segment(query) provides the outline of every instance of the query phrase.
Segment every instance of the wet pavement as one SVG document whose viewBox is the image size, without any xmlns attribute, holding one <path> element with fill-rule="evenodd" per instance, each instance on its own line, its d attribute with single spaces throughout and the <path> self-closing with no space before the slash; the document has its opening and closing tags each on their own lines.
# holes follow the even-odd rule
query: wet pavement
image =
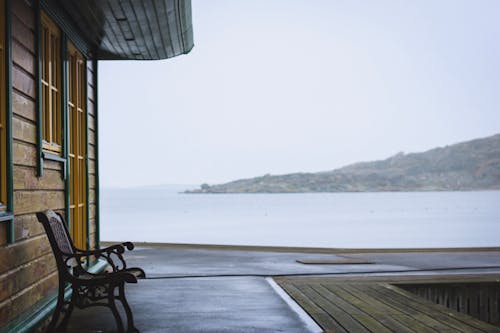
<svg viewBox="0 0 500 333">
<path fill-rule="evenodd" d="M 146 271 L 147 279 L 127 286 L 127 296 L 133 310 L 137 328 L 142 332 L 210 333 L 223 332 L 322 332 L 311 319 L 266 278 L 270 276 L 297 275 L 403 274 L 433 274 L 500 273 L 500 251 L 433 252 L 369 253 L 308 253 L 221 249 L 179 248 L 166 246 L 162 247 L 139 247 L 126 255 L 129 266 L 140 266 Z M 107 308 L 94 308 L 83 310 L 75 310 L 69 325 L 69 332 L 114 332 L 114 319 Z M 297 260 L 329 261 L 343 259 L 357 259 L 370 261 L 374 264 L 320 265 L 299 264 Z"/>
<path fill-rule="evenodd" d="M 358 253 L 312 253 L 232 250 L 194 249 L 187 249 L 152 247 L 139 247 L 127 254 L 127 261 L 130 265 L 142 267 L 151 278 L 178 276 L 247 275 L 268 276 L 303 274 L 327 274 L 393 272 L 432 270 L 436 269 L 463 270 L 469 268 L 500 268 L 500 252 L 493 251 L 443 252 L 402 252 L 394 253 L 390 252 Z M 326 260 L 359 259 L 369 261 L 373 264 L 321 265 L 309 265 L 298 263 L 297 260 Z"/>
<path fill-rule="evenodd" d="M 207 332 L 256 332 L 289 332 L 294 333 L 311 332 L 300 318 L 277 294 L 265 279 L 253 277 L 231 277 L 229 278 L 209 278 L 195 279 L 191 278 L 156 280 L 142 280 L 136 285 L 128 285 L 126 290 L 128 299 L 134 313 L 137 328 L 142 332 L 171 332 L 184 333 Z M 79 332 L 113 332 L 115 323 L 110 311 L 106 307 L 99 310 L 94 309 L 75 311 L 74 316 L 70 322 L 70 328 Z"/>
</svg>

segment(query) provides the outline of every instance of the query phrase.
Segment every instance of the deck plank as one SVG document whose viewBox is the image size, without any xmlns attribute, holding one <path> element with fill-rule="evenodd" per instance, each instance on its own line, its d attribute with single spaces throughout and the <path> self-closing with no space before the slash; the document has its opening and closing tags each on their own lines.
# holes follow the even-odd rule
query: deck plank
<svg viewBox="0 0 500 333">
<path fill-rule="evenodd" d="M 434 333 L 441 332 L 427 325 L 414 314 L 416 313 L 410 313 L 401 308 L 392 306 L 392 305 L 382 301 L 377 298 L 367 294 L 365 290 L 361 290 L 357 287 L 361 285 L 344 285 L 338 284 L 334 286 L 338 291 L 342 290 L 344 293 L 348 293 L 352 295 L 356 295 L 368 305 L 369 305 L 373 314 L 378 318 L 385 321 L 397 332 L 404 332 L 411 328 L 411 332 L 421 332 Z M 381 288 L 381 284 L 377 284 L 376 287 Z M 401 328 L 401 326 L 406 327 L 406 329 Z"/>
<path fill-rule="evenodd" d="M 368 329 L 356 320 L 351 314 L 332 302 L 327 298 L 319 293 L 314 289 L 310 286 L 306 285 L 301 285 L 297 287 L 301 291 L 313 302 L 319 306 L 323 309 L 328 313 L 348 332 L 371 333 Z"/>
<path fill-rule="evenodd" d="M 435 331 L 417 321 L 413 318 L 403 313 L 398 309 L 391 307 L 375 298 L 370 297 L 364 293 L 360 293 L 355 287 L 355 285 L 344 285 L 337 284 L 333 285 L 329 285 L 330 288 L 334 287 L 337 293 L 349 293 L 352 295 L 356 295 L 365 305 L 359 304 L 372 314 L 375 318 L 395 332 L 435 332 Z"/>
<path fill-rule="evenodd" d="M 393 319 L 392 316 L 398 314 L 398 312 L 391 309 L 384 309 L 373 307 L 373 305 L 365 302 L 367 301 L 358 295 L 353 295 L 339 289 L 338 284 L 334 285 L 327 285 L 329 284 L 316 287 L 326 296 L 330 298 L 345 310 L 353 314 L 353 316 L 371 331 L 376 332 L 391 332 L 412 333 L 416 332 L 408 327 Z"/>
<path fill-rule="evenodd" d="M 399 288 L 397 284 L 417 284 L 427 281 L 436 283 L 436 277 L 428 276 L 400 277 L 368 277 L 364 276 L 340 278 L 336 277 L 316 276 L 312 277 L 281 277 L 275 279 L 296 302 L 305 309 L 325 332 L 365 332 L 388 333 L 392 332 L 411 333 L 434 333 L 438 332 L 449 333 L 500 333 L 500 328 L 467 315 L 434 303 L 406 290 Z M 469 281 L 477 277 L 467 276 L 461 277 L 455 276 L 448 276 L 445 280 L 449 282 Z M 490 308 L 498 308 L 496 296 L 490 295 L 494 298 L 490 304 Z M 453 305 L 455 309 L 465 306 L 460 300 Z M 483 276 L 480 280 L 496 279 L 499 275 L 486 277 Z M 434 298 L 444 297 L 436 291 Z M 439 278 L 440 283 L 445 281 Z"/>
<path fill-rule="evenodd" d="M 481 331 L 454 319 L 445 313 L 441 313 L 441 307 L 425 300 L 427 303 L 421 306 L 416 300 L 418 296 L 412 295 L 412 297 L 404 297 L 400 298 L 398 294 L 392 290 L 387 289 L 388 286 L 381 285 L 377 288 L 373 286 L 365 286 L 365 294 L 379 299 L 383 302 L 391 306 L 396 307 L 406 314 L 423 322 L 428 326 L 440 332 L 447 332 L 480 333 Z"/>
<path fill-rule="evenodd" d="M 313 302 L 305 295 L 292 283 L 282 284 L 282 285 L 289 296 L 293 298 L 318 324 L 323 330 L 328 331 L 342 333 L 347 333 L 347 331 L 327 312 Z"/>
</svg>

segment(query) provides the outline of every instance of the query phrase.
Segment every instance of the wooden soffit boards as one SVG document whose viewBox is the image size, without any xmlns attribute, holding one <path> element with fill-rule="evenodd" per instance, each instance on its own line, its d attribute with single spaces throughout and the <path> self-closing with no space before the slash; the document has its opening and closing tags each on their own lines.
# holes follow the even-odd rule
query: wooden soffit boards
<svg viewBox="0 0 500 333">
<path fill-rule="evenodd" d="M 53 0 L 48 2 L 56 3 L 76 25 L 84 36 L 95 49 L 93 57 L 100 60 L 153 60 L 169 58 L 188 53 L 193 47 L 193 32 L 191 14 L 191 0 Z"/>
</svg>

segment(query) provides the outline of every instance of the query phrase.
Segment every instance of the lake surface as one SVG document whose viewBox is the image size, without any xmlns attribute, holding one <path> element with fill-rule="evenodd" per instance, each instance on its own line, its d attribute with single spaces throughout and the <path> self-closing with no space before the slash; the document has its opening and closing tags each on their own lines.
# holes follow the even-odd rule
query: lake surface
<svg viewBox="0 0 500 333">
<path fill-rule="evenodd" d="M 101 241 L 122 241 L 212 244 L 257 245 L 351 248 L 438 247 L 467 247 L 500 246 L 500 191 L 458 192 L 415 192 L 280 194 L 183 194 L 177 193 L 186 188 L 169 188 L 111 189 L 101 191 Z"/>
</svg>

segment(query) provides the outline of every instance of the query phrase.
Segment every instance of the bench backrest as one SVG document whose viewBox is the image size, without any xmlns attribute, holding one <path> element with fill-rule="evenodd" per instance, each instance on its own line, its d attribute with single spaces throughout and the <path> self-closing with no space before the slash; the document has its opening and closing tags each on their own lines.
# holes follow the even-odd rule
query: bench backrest
<svg viewBox="0 0 500 333">
<path fill-rule="evenodd" d="M 64 220 L 61 215 L 51 210 L 48 210 L 44 212 L 40 212 L 36 214 L 39 222 L 42 224 L 48 237 L 49 241 L 57 262 L 58 268 L 64 267 L 66 271 L 74 262 L 66 262 L 67 254 L 74 254 L 74 246 Z"/>
</svg>

